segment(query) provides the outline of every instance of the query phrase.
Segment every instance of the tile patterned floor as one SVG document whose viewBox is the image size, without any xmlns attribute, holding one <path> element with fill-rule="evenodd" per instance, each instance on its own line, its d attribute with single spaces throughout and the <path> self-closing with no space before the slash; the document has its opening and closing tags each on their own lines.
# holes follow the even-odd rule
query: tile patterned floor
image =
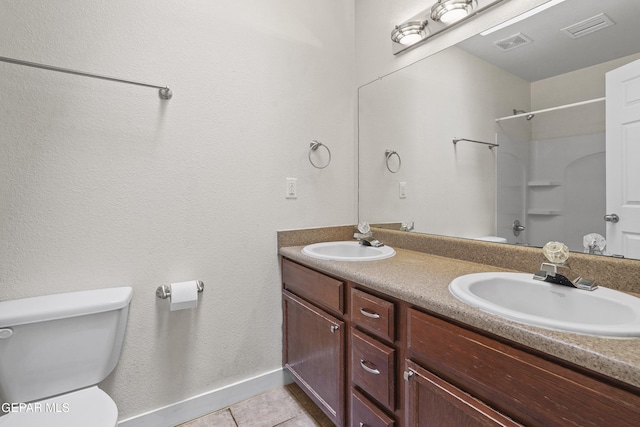
<svg viewBox="0 0 640 427">
<path fill-rule="evenodd" d="M 180 425 L 179 427 L 309 427 L 333 427 L 334 425 L 295 383 L 269 391 L 231 406 Z"/>
</svg>

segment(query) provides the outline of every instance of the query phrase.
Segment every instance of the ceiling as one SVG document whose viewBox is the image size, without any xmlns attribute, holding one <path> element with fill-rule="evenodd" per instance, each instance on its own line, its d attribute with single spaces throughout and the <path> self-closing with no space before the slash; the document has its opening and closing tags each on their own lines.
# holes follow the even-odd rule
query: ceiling
<svg viewBox="0 0 640 427">
<path fill-rule="evenodd" d="M 478 35 L 458 44 L 460 48 L 530 82 L 539 80 L 640 52 L 640 0 L 567 0 L 559 4 L 524 20 L 485 36 Z M 562 29 L 601 14 L 605 13 L 615 24 L 578 38 L 572 38 L 563 32 Z M 519 34 L 525 35 L 502 43 L 503 50 L 493 44 Z M 504 51 L 504 46 L 518 46 Z M 529 44 L 524 43 L 525 38 L 532 40 Z"/>
</svg>

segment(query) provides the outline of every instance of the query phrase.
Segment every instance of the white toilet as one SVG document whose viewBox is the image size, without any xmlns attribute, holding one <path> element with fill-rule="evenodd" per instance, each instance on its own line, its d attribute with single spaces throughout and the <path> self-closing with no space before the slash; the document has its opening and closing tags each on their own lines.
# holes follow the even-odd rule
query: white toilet
<svg viewBox="0 0 640 427">
<path fill-rule="evenodd" d="M 115 402 L 96 385 L 110 374 L 120 358 L 132 293 L 132 287 L 111 288 L 58 294 L 0 302 L 0 426 L 5 427 L 116 427 L 118 414 Z"/>
</svg>

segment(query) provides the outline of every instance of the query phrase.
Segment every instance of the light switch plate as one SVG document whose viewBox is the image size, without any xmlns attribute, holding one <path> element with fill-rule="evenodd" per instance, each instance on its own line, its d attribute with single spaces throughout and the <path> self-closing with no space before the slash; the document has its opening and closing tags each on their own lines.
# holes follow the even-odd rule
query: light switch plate
<svg viewBox="0 0 640 427">
<path fill-rule="evenodd" d="M 288 199 L 296 199 L 297 197 L 297 178 L 286 178 L 286 196 L 284 196 Z"/>
</svg>

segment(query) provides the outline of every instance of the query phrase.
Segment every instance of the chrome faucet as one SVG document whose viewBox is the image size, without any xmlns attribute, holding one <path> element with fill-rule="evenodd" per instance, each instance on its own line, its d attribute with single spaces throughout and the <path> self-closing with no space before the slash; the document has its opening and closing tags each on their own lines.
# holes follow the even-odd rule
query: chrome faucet
<svg viewBox="0 0 640 427">
<path fill-rule="evenodd" d="M 533 279 L 570 287 L 591 291 L 595 290 L 598 286 L 596 285 L 594 280 L 590 280 L 579 277 L 573 281 L 568 278 L 571 270 L 568 266 L 560 264 L 546 263 L 542 263 L 540 270 L 534 274 Z"/>
<path fill-rule="evenodd" d="M 384 244 L 379 241 L 371 236 L 367 236 L 362 234 L 356 233 L 355 232 L 354 237 L 358 239 L 360 245 L 366 246 L 379 247 L 384 246 Z"/>
<path fill-rule="evenodd" d="M 354 233 L 354 237 L 358 240 L 359 244 L 365 246 L 380 247 L 385 245 L 373 237 L 370 228 L 369 224 L 366 222 L 360 222 L 358 225 L 358 229 L 359 233 Z"/>
<path fill-rule="evenodd" d="M 602 255 L 603 253 L 602 249 L 601 248 L 595 240 L 591 243 L 587 245 L 588 252 L 589 254 L 593 254 Z"/>
<path fill-rule="evenodd" d="M 413 230 L 414 228 L 414 222 L 412 221 L 410 222 L 401 224 L 400 231 L 404 231 L 408 232 Z"/>
</svg>

